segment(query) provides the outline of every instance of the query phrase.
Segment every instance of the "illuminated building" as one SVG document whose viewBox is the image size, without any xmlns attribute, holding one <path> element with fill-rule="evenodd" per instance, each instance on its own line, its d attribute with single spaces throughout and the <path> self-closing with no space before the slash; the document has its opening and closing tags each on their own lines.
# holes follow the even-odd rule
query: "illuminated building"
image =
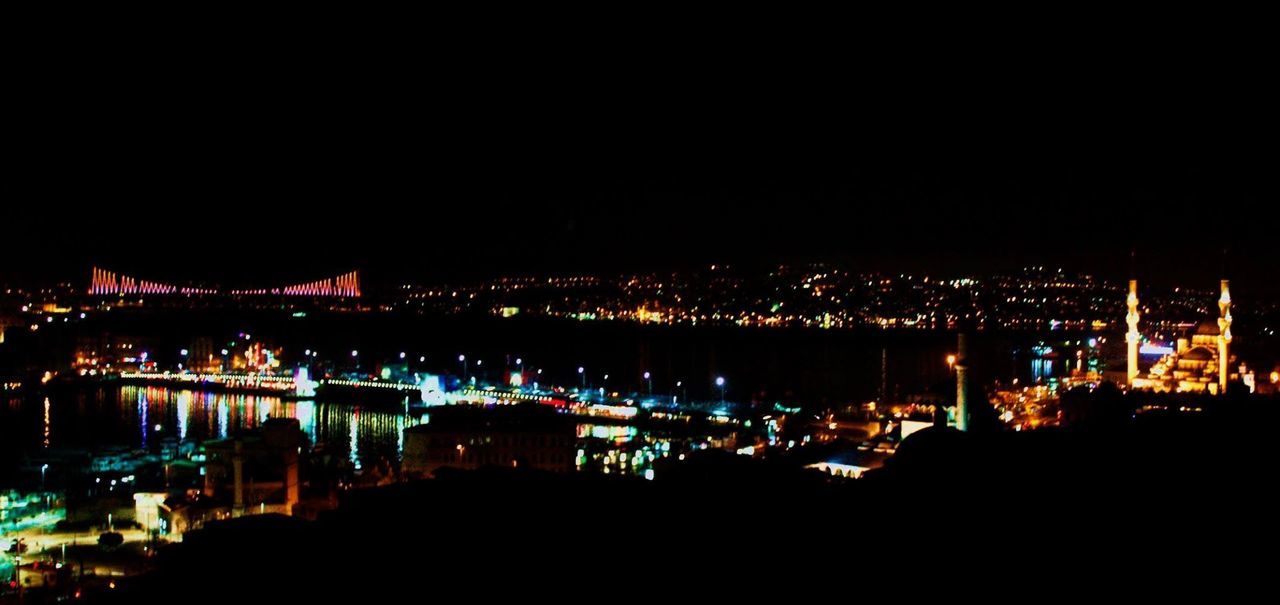
<svg viewBox="0 0 1280 605">
<path fill-rule="evenodd" d="M 1232 320 L 1230 310 L 1231 302 L 1227 280 L 1221 280 L 1221 295 L 1218 303 L 1220 314 L 1218 319 L 1202 321 L 1188 334 L 1178 339 L 1175 351 L 1164 356 L 1153 365 L 1145 376 L 1136 377 L 1130 382 L 1133 388 L 1154 390 L 1160 392 L 1224 393 L 1230 377 L 1229 343 L 1233 340 L 1230 331 Z"/>
</svg>

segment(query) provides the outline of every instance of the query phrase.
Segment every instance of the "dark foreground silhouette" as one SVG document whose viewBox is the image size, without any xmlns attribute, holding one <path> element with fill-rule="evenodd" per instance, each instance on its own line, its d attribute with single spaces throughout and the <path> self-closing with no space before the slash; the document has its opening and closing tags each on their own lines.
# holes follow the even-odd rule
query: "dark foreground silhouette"
<svg viewBox="0 0 1280 605">
<path fill-rule="evenodd" d="M 216 523 L 161 552 L 155 572 L 121 582 L 102 602 L 178 602 L 186 599 L 266 602 L 274 599 L 327 601 L 401 599 L 421 601 L 461 598 L 619 598 L 649 595 L 666 600 L 771 594 L 786 598 L 865 594 L 872 589 L 899 596 L 927 590 L 1063 591 L 1114 585 L 1144 592 L 1174 591 L 1186 580 L 1232 577 L 1220 590 L 1242 589 L 1241 579 L 1269 577 L 1255 548 L 1275 543 L 1280 505 L 1273 494 L 1280 471 L 1275 434 L 1280 408 L 1246 402 L 1239 407 L 1183 412 L 1081 414 L 1073 428 L 1027 433 L 963 433 L 934 427 L 911 436 L 884 468 L 859 481 L 840 481 L 781 462 L 713 452 L 661 470 L 653 481 L 500 470 L 441 472 L 438 479 L 346 493 L 340 508 L 313 522 L 267 515 Z"/>
</svg>

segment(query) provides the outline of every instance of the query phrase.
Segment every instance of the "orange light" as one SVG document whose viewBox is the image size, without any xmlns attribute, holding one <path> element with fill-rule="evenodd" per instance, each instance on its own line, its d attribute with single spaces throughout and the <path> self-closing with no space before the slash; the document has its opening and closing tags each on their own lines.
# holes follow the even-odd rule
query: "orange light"
<svg viewBox="0 0 1280 605">
<path fill-rule="evenodd" d="M 948 366 L 954 366 L 957 360 L 956 355 L 952 354 L 951 355 L 947 355 L 946 360 Z"/>
<path fill-rule="evenodd" d="M 1280 371 L 1273 371 L 1270 375 L 1271 382 L 1274 384 L 1280 383 Z"/>
</svg>

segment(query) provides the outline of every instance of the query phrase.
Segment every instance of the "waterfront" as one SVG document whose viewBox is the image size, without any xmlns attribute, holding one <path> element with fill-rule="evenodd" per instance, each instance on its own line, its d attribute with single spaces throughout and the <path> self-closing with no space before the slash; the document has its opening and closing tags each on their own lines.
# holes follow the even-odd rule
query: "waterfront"
<svg viewBox="0 0 1280 605">
<path fill-rule="evenodd" d="M 430 411 L 397 409 L 393 406 L 282 399 L 274 396 L 217 393 L 126 385 L 84 389 L 64 389 L 45 397 L 8 399 L 0 409 L 0 441 L 3 445 L 0 487 L 40 481 L 39 466 L 48 463 L 49 484 L 67 470 L 61 461 L 90 459 L 100 469 L 122 471 L 144 463 L 153 452 L 188 452 L 200 443 L 258 429 L 270 418 L 295 418 L 312 446 L 344 460 L 348 470 L 356 474 L 368 469 L 397 467 L 404 451 L 404 429 L 429 421 Z M 633 426 L 585 421 L 577 423 L 576 433 L 582 453 L 579 468 L 617 472 L 623 467 L 640 476 L 650 467 L 643 464 L 618 464 L 639 452 L 643 459 L 703 447 L 711 436 L 678 435 Z"/>
</svg>

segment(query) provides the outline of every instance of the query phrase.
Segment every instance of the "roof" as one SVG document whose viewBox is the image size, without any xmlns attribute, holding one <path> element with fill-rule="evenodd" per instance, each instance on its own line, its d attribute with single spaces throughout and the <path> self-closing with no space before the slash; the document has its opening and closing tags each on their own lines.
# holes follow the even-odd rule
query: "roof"
<svg viewBox="0 0 1280 605">
<path fill-rule="evenodd" d="M 1209 335 L 1216 336 L 1220 334 L 1220 330 L 1215 320 L 1206 320 L 1199 323 L 1196 327 L 1194 333 L 1197 335 Z"/>
<path fill-rule="evenodd" d="M 1196 361 L 1209 361 L 1213 359 L 1213 353 L 1208 349 L 1202 346 L 1192 348 L 1182 355 L 1181 356 L 1182 359 Z"/>
<path fill-rule="evenodd" d="M 448 433 L 463 432 L 506 433 L 529 432 L 557 432 L 574 433 L 575 422 L 550 407 L 536 404 L 488 407 L 450 406 L 432 408 L 426 416 L 427 422 L 406 429 L 405 433 Z"/>
</svg>

